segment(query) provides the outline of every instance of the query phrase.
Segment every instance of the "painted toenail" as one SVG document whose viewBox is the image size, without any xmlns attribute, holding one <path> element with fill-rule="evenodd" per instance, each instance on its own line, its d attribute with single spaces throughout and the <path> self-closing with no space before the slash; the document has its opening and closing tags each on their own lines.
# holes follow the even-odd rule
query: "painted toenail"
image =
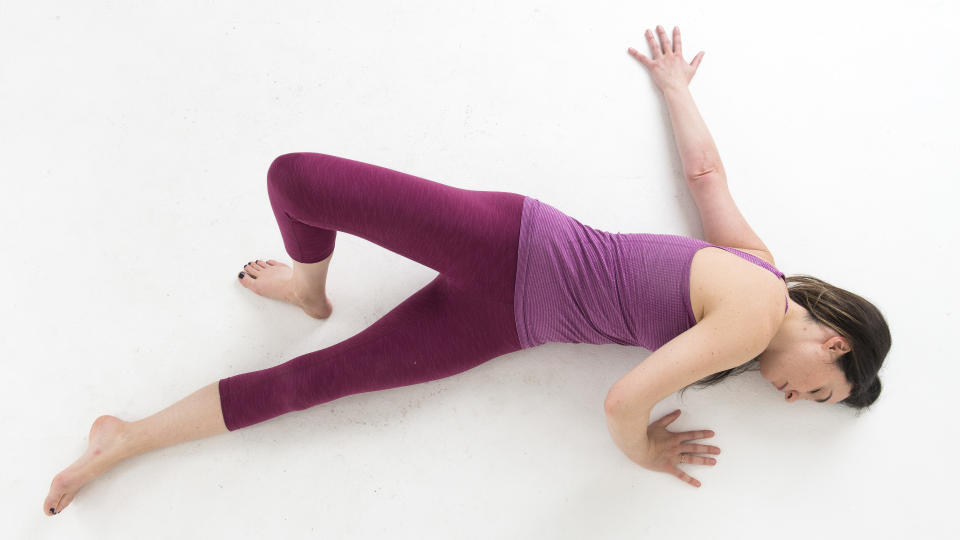
<svg viewBox="0 0 960 540">
<path fill-rule="evenodd" d="M 244 272 L 240 272 L 238 276 L 242 279 L 244 276 Z"/>
<path fill-rule="evenodd" d="M 52 506 L 50 509 L 51 514 L 52 512 L 53 514 L 55 510 Z"/>
</svg>

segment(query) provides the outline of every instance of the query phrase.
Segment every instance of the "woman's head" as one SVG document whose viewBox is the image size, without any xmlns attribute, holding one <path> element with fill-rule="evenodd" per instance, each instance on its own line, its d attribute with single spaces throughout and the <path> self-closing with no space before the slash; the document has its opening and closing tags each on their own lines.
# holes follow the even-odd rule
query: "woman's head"
<svg viewBox="0 0 960 540">
<path fill-rule="evenodd" d="M 696 385 L 711 385 L 728 376 L 757 367 L 765 378 L 784 393 L 788 402 L 804 399 L 843 404 L 858 409 L 868 407 L 878 398 L 881 388 L 878 372 L 891 346 L 891 338 L 888 326 L 879 310 L 870 302 L 855 294 L 808 275 L 786 276 L 791 303 L 786 316 L 776 336 L 759 356 L 737 368 L 717 373 L 698 381 Z"/>
</svg>

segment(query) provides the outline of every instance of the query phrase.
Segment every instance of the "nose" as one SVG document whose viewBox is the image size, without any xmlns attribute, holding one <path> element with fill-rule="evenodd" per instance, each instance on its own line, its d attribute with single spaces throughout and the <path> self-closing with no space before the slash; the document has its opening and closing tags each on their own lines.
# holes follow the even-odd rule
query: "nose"
<svg viewBox="0 0 960 540">
<path fill-rule="evenodd" d="M 798 400 L 799 393 L 791 389 L 787 390 L 788 382 L 785 382 L 782 386 L 778 387 L 778 390 L 785 391 L 785 400 L 788 402 L 792 402 Z"/>
</svg>

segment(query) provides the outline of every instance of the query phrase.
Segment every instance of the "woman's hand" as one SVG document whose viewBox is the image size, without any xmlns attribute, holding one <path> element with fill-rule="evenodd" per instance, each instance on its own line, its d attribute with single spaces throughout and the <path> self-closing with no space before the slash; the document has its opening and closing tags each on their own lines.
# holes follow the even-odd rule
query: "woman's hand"
<svg viewBox="0 0 960 540">
<path fill-rule="evenodd" d="M 673 35 L 674 39 L 672 45 L 663 27 L 658 25 L 657 30 L 659 35 L 660 43 L 655 40 L 652 32 L 648 29 L 645 34 L 652 52 L 652 60 L 641 54 L 633 48 L 628 48 L 628 52 L 648 69 L 659 89 L 663 92 L 670 88 L 683 87 L 687 86 L 697 69 L 705 51 L 700 51 L 688 65 L 684 60 L 682 54 L 680 33 L 678 27 L 674 27 Z"/>
<path fill-rule="evenodd" d="M 647 437 L 648 445 L 646 458 L 642 466 L 650 470 L 672 474 L 696 487 L 700 487 L 700 482 L 685 473 L 676 466 L 680 463 L 711 465 L 715 465 L 717 461 L 713 458 L 694 455 L 694 453 L 707 453 L 720 454 L 719 447 L 699 444 L 684 444 L 685 441 L 710 437 L 714 436 L 714 432 L 707 430 L 676 433 L 667 431 L 665 427 L 678 418 L 681 412 L 679 409 L 649 424 L 647 431 Z"/>
</svg>

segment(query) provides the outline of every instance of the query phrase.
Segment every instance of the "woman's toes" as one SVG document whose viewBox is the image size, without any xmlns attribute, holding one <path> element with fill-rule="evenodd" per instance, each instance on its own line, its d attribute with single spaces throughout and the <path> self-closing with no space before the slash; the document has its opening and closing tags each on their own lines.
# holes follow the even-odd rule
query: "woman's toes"
<svg viewBox="0 0 960 540">
<path fill-rule="evenodd" d="M 53 515 L 58 514 L 71 503 L 79 490 L 76 479 L 72 475 L 61 473 L 55 477 L 51 485 L 51 489 L 44 503 L 44 513 L 47 515 Z"/>
<path fill-rule="evenodd" d="M 257 294 L 287 302 L 295 303 L 291 296 L 291 279 L 294 268 L 274 260 L 262 260 L 258 259 L 250 262 L 243 267 L 242 276 L 238 278 L 245 287 Z"/>
<path fill-rule="evenodd" d="M 49 516 L 50 515 L 55 515 L 57 512 L 56 508 L 61 505 L 60 504 L 63 498 L 58 495 L 58 497 L 50 499 L 44 503 L 44 513 Z"/>
<path fill-rule="evenodd" d="M 124 421 L 109 415 L 102 415 L 95 420 L 90 430 L 88 447 L 78 460 L 56 475 L 51 483 L 48 494 L 44 501 L 44 513 L 48 515 L 58 514 L 67 507 L 84 485 L 108 470 L 123 458 L 126 449 L 125 445 L 129 438 L 125 434 Z"/>
<path fill-rule="evenodd" d="M 251 267 L 245 264 L 240 273 L 239 271 L 238 277 L 243 284 L 249 288 L 253 283 L 256 279 L 256 277 L 252 271 Z"/>
<path fill-rule="evenodd" d="M 57 508 L 60 504 L 66 492 L 59 478 L 55 478 L 50 492 L 44 502 L 44 513 L 47 515 L 53 515 L 57 512 Z"/>
<path fill-rule="evenodd" d="M 64 506 L 64 499 L 67 493 L 67 489 L 62 480 L 60 480 L 58 476 L 54 481 L 49 494 L 44 503 L 44 513 L 47 515 L 53 515 L 61 511 Z"/>
</svg>

